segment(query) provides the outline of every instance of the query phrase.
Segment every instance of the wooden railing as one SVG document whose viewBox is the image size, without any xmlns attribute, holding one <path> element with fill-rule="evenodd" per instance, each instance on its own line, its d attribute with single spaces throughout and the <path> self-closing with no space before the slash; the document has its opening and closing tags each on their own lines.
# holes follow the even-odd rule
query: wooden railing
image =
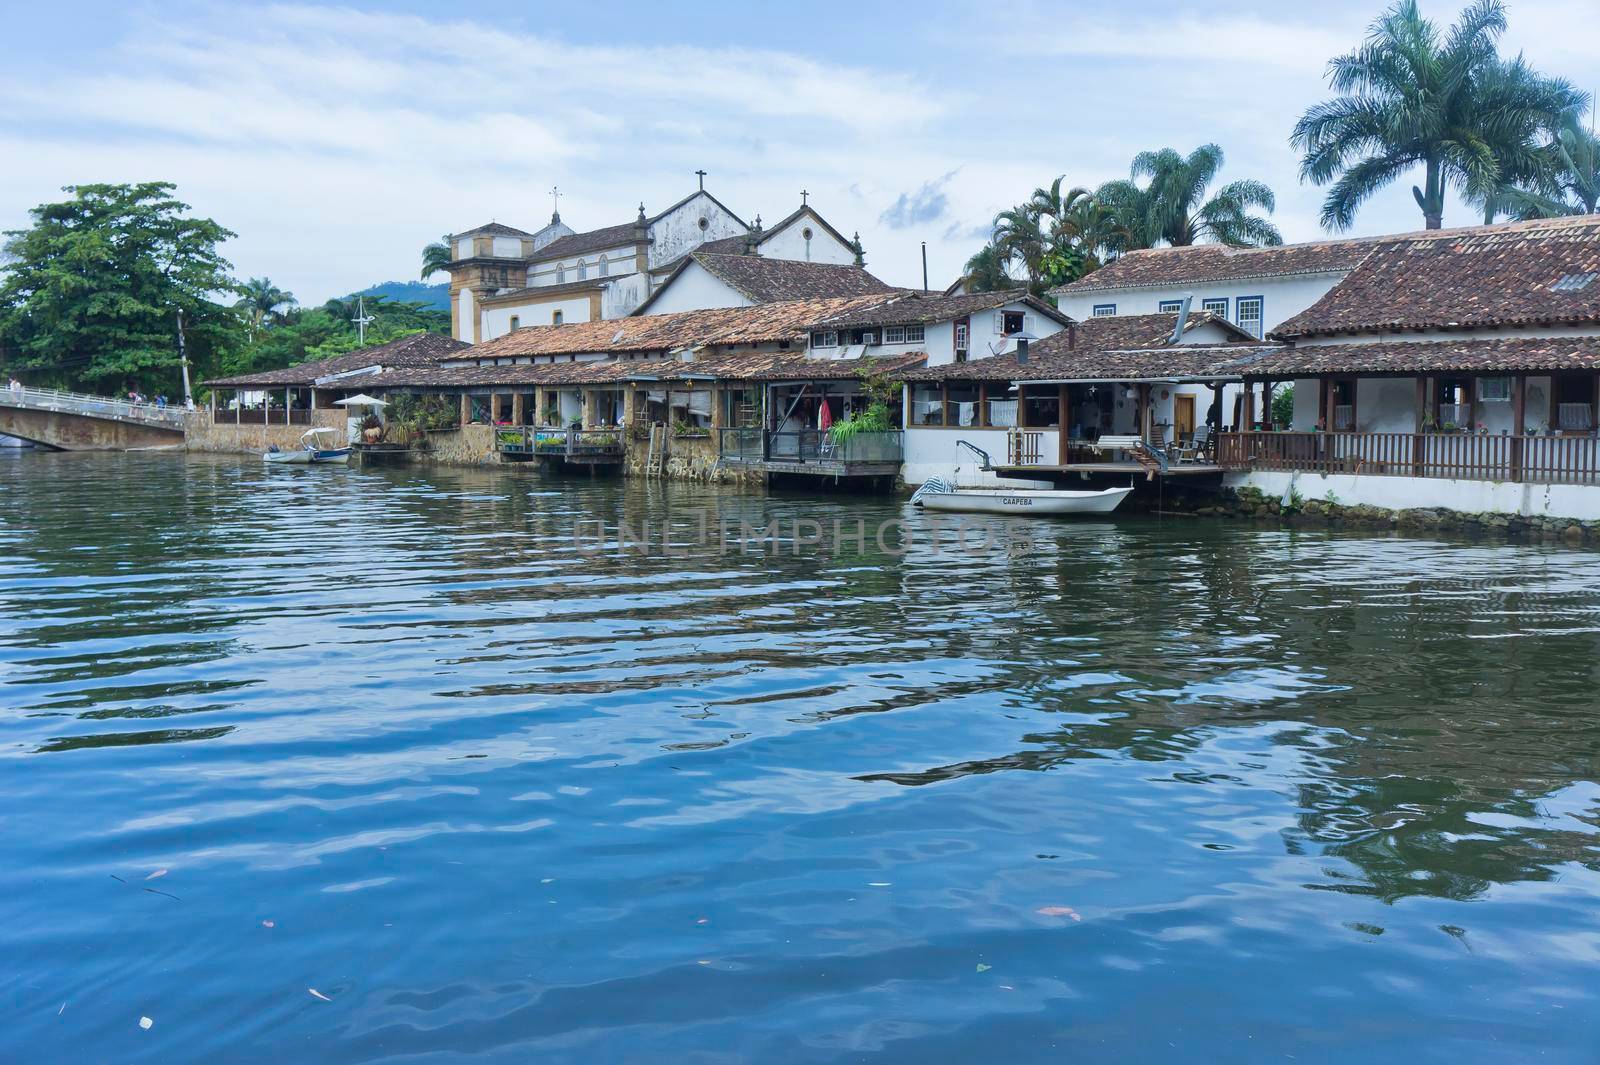
<svg viewBox="0 0 1600 1065">
<path fill-rule="evenodd" d="M 1459 433 L 1271 432 L 1222 434 L 1218 448 L 1218 463 L 1228 469 L 1332 474 L 1337 473 L 1556 484 L 1600 485 L 1600 439 L 1592 435 L 1550 436 L 1520 436 Z"/>
<path fill-rule="evenodd" d="M 724 428 L 719 430 L 719 453 L 723 461 L 733 463 L 777 462 L 851 464 L 897 464 L 904 460 L 903 433 L 897 430 L 859 432 L 838 441 L 829 430 L 765 431 L 759 428 Z"/>
<path fill-rule="evenodd" d="M 310 425 L 312 421 L 312 411 L 305 408 L 265 408 L 261 407 L 247 408 L 234 407 L 230 408 L 218 407 L 213 412 L 213 423 L 219 425 Z"/>
</svg>

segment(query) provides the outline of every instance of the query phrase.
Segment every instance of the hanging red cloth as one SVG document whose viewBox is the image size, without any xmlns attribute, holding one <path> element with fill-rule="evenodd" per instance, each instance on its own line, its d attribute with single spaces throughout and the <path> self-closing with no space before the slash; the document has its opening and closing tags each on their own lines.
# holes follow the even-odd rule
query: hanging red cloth
<svg viewBox="0 0 1600 1065">
<path fill-rule="evenodd" d="M 826 399 L 822 399 L 820 406 L 818 421 L 818 429 L 825 432 L 831 428 L 833 421 L 830 404 Z"/>
</svg>

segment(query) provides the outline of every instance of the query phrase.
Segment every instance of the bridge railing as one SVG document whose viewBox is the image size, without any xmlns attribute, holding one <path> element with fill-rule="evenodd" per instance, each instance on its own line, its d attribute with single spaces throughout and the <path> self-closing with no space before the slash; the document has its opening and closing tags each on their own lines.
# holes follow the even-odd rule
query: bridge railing
<svg viewBox="0 0 1600 1065">
<path fill-rule="evenodd" d="M 13 389 L 0 386 L 0 406 L 83 415 L 171 428 L 180 430 L 184 428 L 185 412 L 181 407 L 160 407 L 147 403 L 135 403 L 122 399 L 71 392 L 30 388 Z"/>
</svg>

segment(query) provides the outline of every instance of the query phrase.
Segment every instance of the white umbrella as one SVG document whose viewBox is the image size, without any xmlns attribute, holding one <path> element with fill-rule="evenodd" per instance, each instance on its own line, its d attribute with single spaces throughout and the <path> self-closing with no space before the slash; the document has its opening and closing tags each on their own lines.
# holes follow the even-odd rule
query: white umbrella
<svg viewBox="0 0 1600 1065">
<path fill-rule="evenodd" d="M 353 406 L 363 406 L 386 407 L 387 403 L 383 400 L 363 394 L 359 394 L 355 396 L 334 401 L 334 405 Z"/>
</svg>

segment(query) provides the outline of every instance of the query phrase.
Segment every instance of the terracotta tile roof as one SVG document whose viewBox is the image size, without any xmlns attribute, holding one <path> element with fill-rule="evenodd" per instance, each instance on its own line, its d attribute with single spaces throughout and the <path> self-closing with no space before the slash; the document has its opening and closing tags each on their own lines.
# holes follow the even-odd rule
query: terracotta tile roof
<svg viewBox="0 0 1600 1065">
<path fill-rule="evenodd" d="M 1030 309 L 1064 326 L 1073 321 L 1048 304 L 1020 290 L 948 295 L 899 289 L 892 297 L 842 312 L 818 323 L 829 328 L 843 328 L 942 322 L 996 308 L 1011 303 L 1023 303 Z"/>
<path fill-rule="evenodd" d="M 284 368 L 204 381 L 203 385 L 219 387 L 308 387 L 321 377 L 377 366 L 389 368 L 420 368 L 437 366 L 442 360 L 472 347 L 467 343 L 435 333 L 419 333 L 384 344 L 361 349 L 339 356 Z M 367 378 L 352 379 L 352 387 Z"/>
<path fill-rule="evenodd" d="M 1123 288 L 1191 285 L 1261 277 L 1342 272 L 1354 269 L 1374 247 L 1374 238 L 1312 242 L 1269 248 L 1237 248 L 1215 244 L 1131 251 L 1075 282 L 1051 290 L 1051 295 L 1066 296 Z"/>
<path fill-rule="evenodd" d="M 548 326 L 526 327 L 475 346 L 466 356 L 474 359 L 558 354 L 669 351 L 709 344 L 752 343 L 802 339 L 812 324 L 861 306 L 882 302 L 887 297 L 879 295 L 784 301 L 739 308 L 716 308 Z"/>
<path fill-rule="evenodd" d="M 1600 371 L 1600 336 L 1549 338 L 1463 338 L 1459 340 L 1316 344 L 1276 349 L 1249 370 L 1252 376 L 1288 377 L 1327 374 L 1406 374 L 1449 372 L 1484 373 L 1543 372 L 1562 370 Z"/>
<path fill-rule="evenodd" d="M 1600 322 L 1600 218 L 1590 216 L 1462 231 L 1452 236 L 1427 235 L 1385 242 L 1374 249 L 1364 262 L 1310 308 L 1277 326 L 1272 335 L 1284 338 L 1323 334 L 1433 329 L 1461 329 Z"/>
<path fill-rule="evenodd" d="M 1033 345 L 1032 351 L 1050 354 L 1071 344 L 1084 350 L 1154 347 L 1167 346 L 1177 325 L 1178 313 L 1158 312 L 1147 314 L 1093 317 L 1075 324 L 1075 337 L 1065 332 L 1056 333 Z M 1233 340 L 1251 343 L 1259 342 L 1253 335 L 1229 321 L 1224 316 L 1201 310 L 1191 310 L 1185 326 L 1185 335 L 1203 326 L 1214 325 L 1221 329 Z"/>
<path fill-rule="evenodd" d="M 1240 376 L 1240 367 L 1260 357 L 1262 352 L 1277 350 L 1281 345 L 1262 343 L 1216 314 L 1192 311 L 1184 331 L 1186 336 L 1203 325 L 1220 325 L 1233 340 L 1216 344 L 1169 344 L 1179 316 L 1171 312 L 1090 319 L 1030 345 L 1028 362 L 1018 364 L 1014 354 L 930 367 L 903 374 L 907 380 L 1102 380 L 1213 379 Z"/>
<path fill-rule="evenodd" d="M 461 233 L 453 234 L 455 238 L 480 235 L 526 237 L 532 237 L 531 233 L 495 222 L 491 222 Z"/>
<path fill-rule="evenodd" d="M 639 359 L 399 370 L 363 379 L 363 387 L 377 389 L 564 386 L 581 385 L 622 385 L 626 382 L 712 380 L 747 381 L 814 380 L 845 380 L 857 378 L 863 370 L 891 375 L 920 365 L 927 356 L 920 352 L 885 358 L 827 359 L 809 358 L 798 352 L 746 352 L 728 352 L 687 362 L 680 359 Z"/>
<path fill-rule="evenodd" d="M 606 283 L 629 275 L 624 273 L 558 284 L 534 286 L 526 286 L 497 293 L 482 298 L 480 302 L 485 304 L 508 301 L 539 299 L 582 292 L 598 292 Z"/>
<path fill-rule="evenodd" d="M 758 255 L 708 253 L 702 250 L 692 254 L 692 258 L 707 270 L 754 302 L 761 303 L 789 300 L 864 295 L 897 291 L 861 267 L 768 258 Z"/>
<path fill-rule="evenodd" d="M 584 232 L 574 233 L 560 237 L 535 251 L 534 259 L 541 261 L 601 251 L 609 248 L 634 244 L 635 221 Z"/>
<path fill-rule="evenodd" d="M 961 380 L 989 381 L 1190 380 L 1237 379 L 1269 352 L 1277 351 L 1279 346 L 1258 342 L 1217 345 L 1183 345 L 1161 348 L 1072 351 L 1040 356 L 1031 351 L 1027 363 L 1018 364 L 1014 355 L 999 356 L 958 364 L 953 363 L 904 372 L 900 376 L 907 381 Z"/>
</svg>

